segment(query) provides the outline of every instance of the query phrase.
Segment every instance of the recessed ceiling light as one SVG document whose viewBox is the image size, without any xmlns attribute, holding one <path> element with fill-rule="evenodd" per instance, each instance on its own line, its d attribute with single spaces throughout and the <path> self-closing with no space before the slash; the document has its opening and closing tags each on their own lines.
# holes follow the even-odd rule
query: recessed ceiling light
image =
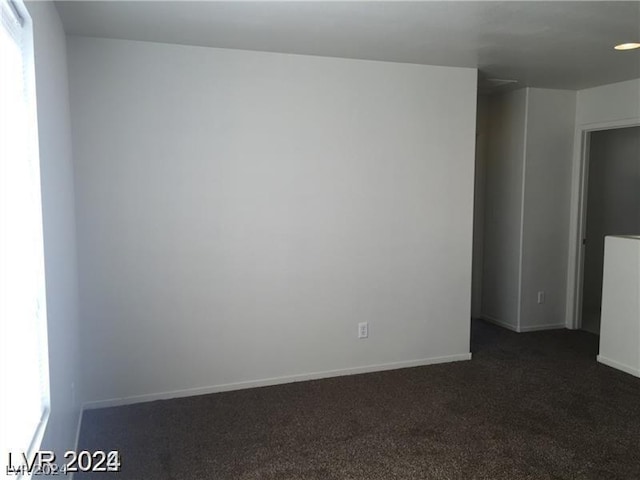
<svg viewBox="0 0 640 480">
<path fill-rule="evenodd" d="M 635 42 L 631 43 L 627 43 L 619 44 L 614 47 L 617 50 L 629 50 L 636 49 L 640 48 L 640 43 L 636 43 Z"/>
</svg>

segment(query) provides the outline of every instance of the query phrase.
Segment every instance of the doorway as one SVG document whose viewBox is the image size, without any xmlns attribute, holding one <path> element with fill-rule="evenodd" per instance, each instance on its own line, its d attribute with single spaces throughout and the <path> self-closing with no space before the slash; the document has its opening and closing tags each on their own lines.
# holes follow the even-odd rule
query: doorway
<svg viewBox="0 0 640 480">
<path fill-rule="evenodd" d="M 600 315 L 602 296 L 602 282 L 604 258 L 604 236 L 609 235 L 619 235 L 640 234 L 640 126 L 594 131 L 589 133 L 589 148 L 587 160 L 586 205 L 584 235 L 584 256 L 582 286 L 581 328 L 592 333 L 600 334 Z"/>
</svg>

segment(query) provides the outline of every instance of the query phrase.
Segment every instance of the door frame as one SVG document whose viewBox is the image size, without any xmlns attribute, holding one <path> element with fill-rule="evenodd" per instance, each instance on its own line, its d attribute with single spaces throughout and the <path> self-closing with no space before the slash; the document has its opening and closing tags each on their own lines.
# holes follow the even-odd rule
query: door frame
<svg viewBox="0 0 640 480">
<path fill-rule="evenodd" d="M 572 178 L 570 212 L 568 265 L 567 280 L 566 314 L 566 328 L 571 329 L 579 329 L 582 325 L 582 309 L 584 262 L 584 247 L 583 242 L 586 232 L 588 172 L 589 168 L 590 140 L 590 134 L 595 131 L 609 130 L 629 127 L 640 126 L 640 117 L 621 120 L 586 124 L 576 126 L 574 138 L 574 150 L 572 170 Z"/>
</svg>

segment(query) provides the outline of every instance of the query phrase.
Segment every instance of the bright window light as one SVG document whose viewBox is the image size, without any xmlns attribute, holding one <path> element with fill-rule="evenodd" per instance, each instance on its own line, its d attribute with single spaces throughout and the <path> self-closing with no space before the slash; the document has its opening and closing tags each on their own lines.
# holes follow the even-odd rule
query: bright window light
<svg viewBox="0 0 640 480">
<path fill-rule="evenodd" d="M 2 470 L 5 474 L 9 451 L 15 457 L 30 455 L 39 448 L 49 410 L 48 357 L 46 335 L 46 315 L 40 179 L 35 107 L 33 58 L 31 21 L 22 3 L 8 0 L 0 0 L 0 277 L 0 449 Z"/>
</svg>

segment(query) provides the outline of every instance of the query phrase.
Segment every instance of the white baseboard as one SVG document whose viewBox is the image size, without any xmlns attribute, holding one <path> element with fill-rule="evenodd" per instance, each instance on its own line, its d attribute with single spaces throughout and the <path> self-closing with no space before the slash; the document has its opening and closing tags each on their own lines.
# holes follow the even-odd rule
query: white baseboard
<svg viewBox="0 0 640 480">
<path fill-rule="evenodd" d="M 275 385 L 340 376 L 368 373 L 444 363 L 471 360 L 471 353 L 463 353 L 454 355 L 421 359 L 409 361 L 396 362 L 359 367 L 277 377 L 209 386 L 157 393 L 138 395 L 87 402 L 84 405 L 84 409 L 92 409 L 110 407 L 182 397 L 202 395 L 214 393 Z"/>
<path fill-rule="evenodd" d="M 78 451 L 78 447 L 81 428 L 82 418 L 83 420 L 84 405 L 81 405 L 80 408 L 77 425 L 75 438 L 74 447 L 76 452 Z"/>
<path fill-rule="evenodd" d="M 496 318 L 485 314 L 482 314 L 480 318 L 488 322 L 518 333 L 520 331 L 517 326 L 507 323 Z"/>
<path fill-rule="evenodd" d="M 529 326 L 521 327 L 519 332 L 529 332 L 546 330 L 565 329 L 566 327 L 566 323 L 559 323 L 557 324 L 547 324 L 543 325 Z"/>
<path fill-rule="evenodd" d="M 483 314 L 480 318 L 490 323 L 492 323 L 512 331 L 519 333 L 531 332 L 544 330 L 565 329 L 566 325 L 565 323 L 549 324 L 530 326 L 519 327 L 505 322 L 488 315 Z"/>
<path fill-rule="evenodd" d="M 598 362 L 611 367 L 640 378 L 640 369 L 629 366 L 610 359 L 601 355 L 597 355 L 597 360 Z"/>
<path fill-rule="evenodd" d="M 76 429 L 76 431 L 74 443 L 74 450 L 75 452 L 79 452 L 79 440 L 80 434 L 83 415 L 84 409 L 84 405 L 80 405 L 80 407 Z M 69 480 L 73 480 L 74 476 L 74 472 L 70 472 L 69 475 Z"/>
</svg>

